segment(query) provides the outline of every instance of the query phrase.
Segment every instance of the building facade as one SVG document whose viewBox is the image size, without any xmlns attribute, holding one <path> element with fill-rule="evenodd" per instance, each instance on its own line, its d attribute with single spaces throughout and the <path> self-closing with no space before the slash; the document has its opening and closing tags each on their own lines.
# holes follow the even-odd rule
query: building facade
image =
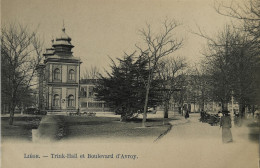
<svg viewBox="0 0 260 168">
<path fill-rule="evenodd" d="M 81 107 L 81 111 L 84 112 L 102 112 L 111 111 L 111 110 L 104 101 L 100 101 L 96 99 L 96 94 L 94 90 L 96 83 L 98 79 L 82 79 L 80 82 L 81 92 L 80 99 Z"/>
<path fill-rule="evenodd" d="M 63 28 L 61 34 L 57 37 L 55 41 L 52 40 L 52 48 L 47 48 L 45 53 L 43 54 L 44 58 L 44 63 L 39 65 L 37 69 L 38 73 L 39 81 L 39 110 L 45 110 L 49 113 L 60 112 L 77 112 L 80 108 L 79 104 L 80 72 L 80 66 L 81 62 L 79 58 L 74 57 L 72 51 L 71 51 L 74 46 L 71 43 L 71 39 L 65 32 L 65 28 Z"/>
</svg>

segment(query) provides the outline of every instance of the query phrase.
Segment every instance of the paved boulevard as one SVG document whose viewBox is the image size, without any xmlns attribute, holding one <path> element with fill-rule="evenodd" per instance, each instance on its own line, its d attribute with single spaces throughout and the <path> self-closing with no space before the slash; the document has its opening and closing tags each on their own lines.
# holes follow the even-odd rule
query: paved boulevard
<svg viewBox="0 0 260 168">
<path fill-rule="evenodd" d="M 157 142 L 159 146 L 162 144 L 168 148 L 161 147 L 162 152 L 168 151 L 169 154 L 164 157 L 165 160 L 170 159 L 174 163 L 175 167 L 182 168 L 180 167 L 217 168 L 257 168 L 259 163 L 259 148 L 257 140 L 252 142 L 252 135 L 259 135 L 259 127 L 248 127 L 244 126 L 240 127 L 231 127 L 234 143 L 222 144 L 221 130 L 219 126 L 211 126 L 206 123 L 199 122 L 199 114 L 192 114 L 188 120 L 183 119 L 177 122 L 176 121 L 172 121 L 173 126 L 170 132 Z M 178 117 L 183 118 L 182 115 Z M 252 122 L 257 122 L 255 121 L 249 121 Z"/>
</svg>

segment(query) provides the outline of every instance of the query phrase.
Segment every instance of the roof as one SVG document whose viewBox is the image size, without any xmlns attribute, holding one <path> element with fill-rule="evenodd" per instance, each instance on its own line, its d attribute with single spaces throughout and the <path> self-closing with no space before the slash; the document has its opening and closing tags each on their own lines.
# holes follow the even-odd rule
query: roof
<svg viewBox="0 0 260 168">
<path fill-rule="evenodd" d="M 80 64 L 82 63 L 80 59 L 80 58 L 72 56 L 68 57 L 60 56 L 55 54 L 55 55 L 48 57 L 46 57 L 44 62 L 46 63 L 49 62 L 61 62 L 76 63 L 80 63 Z"/>
<path fill-rule="evenodd" d="M 71 38 L 65 33 L 65 29 L 63 26 L 61 34 L 55 39 L 59 41 L 60 40 L 64 40 L 71 41 Z"/>
<path fill-rule="evenodd" d="M 80 59 L 73 56 L 71 49 L 74 47 L 71 43 L 71 38 L 66 34 L 65 29 L 66 28 L 62 28 L 60 35 L 59 34 L 54 42 L 54 38 L 52 41 L 52 46 L 51 48 L 47 48 L 44 54 L 43 54 L 45 57 L 44 63 L 51 62 L 60 62 L 77 63 L 81 63 Z"/>
<path fill-rule="evenodd" d="M 42 55 L 53 55 L 55 50 L 53 47 L 51 48 L 47 48 L 44 54 Z"/>
<path fill-rule="evenodd" d="M 57 40 L 53 43 L 53 47 L 58 46 L 67 46 L 71 48 L 75 47 L 71 44 L 71 39 L 65 32 L 65 28 L 62 28 L 62 32 L 60 34 L 56 39 Z"/>
</svg>

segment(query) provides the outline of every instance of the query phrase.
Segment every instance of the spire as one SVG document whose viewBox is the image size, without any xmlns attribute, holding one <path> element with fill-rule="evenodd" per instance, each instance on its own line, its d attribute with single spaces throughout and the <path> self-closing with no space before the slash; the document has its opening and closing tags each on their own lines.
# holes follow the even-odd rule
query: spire
<svg viewBox="0 0 260 168">
<path fill-rule="evenodd" d="M 64 18 L 63 20 L 63 26 L 62 30 L 65 34 L 65 29 Z"/>
</svg>

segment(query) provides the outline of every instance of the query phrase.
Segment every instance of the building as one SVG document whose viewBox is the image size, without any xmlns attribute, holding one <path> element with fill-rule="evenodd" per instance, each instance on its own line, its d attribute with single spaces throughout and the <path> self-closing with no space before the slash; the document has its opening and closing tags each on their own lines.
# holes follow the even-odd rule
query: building
<svg viewBox="0 0 260 168">
<path fill-rule="evenodd" d="M 47 110 L 48 114 L 49 113 L 59 112 L 57 113 L 65 112 L 76 112 L 80 109 L 79 102 L 79 93 L 80 83 L 79 85 L 80 77 L 80 66 L 81 62 L 80 59 L 73 56 L 72 48 L 74 47 L 71 43 L 71 39 L 65 32 L 65 28 L 63 28 L 61 34 L 55 39 L 57 40 L 52 40 L 52 48 L 47 48 L 45 53 L 43 54 L 44 58 L 44 62 L 37 67 L 39 83 L 39 110 Z"/>
<path fill-rule="evenodd" d="M 83 79 L 80 81 L 81 89 L 81 100 L 80 98 L 81 106 L 81 111 L 84 112 L 102 112 L 109 111 L 111 110 L 104 101 L 98 101 L 95 96 L 96 94 L 94 90 L 95 85 L 98 80 L 99 79 Z"/>
</svg>

